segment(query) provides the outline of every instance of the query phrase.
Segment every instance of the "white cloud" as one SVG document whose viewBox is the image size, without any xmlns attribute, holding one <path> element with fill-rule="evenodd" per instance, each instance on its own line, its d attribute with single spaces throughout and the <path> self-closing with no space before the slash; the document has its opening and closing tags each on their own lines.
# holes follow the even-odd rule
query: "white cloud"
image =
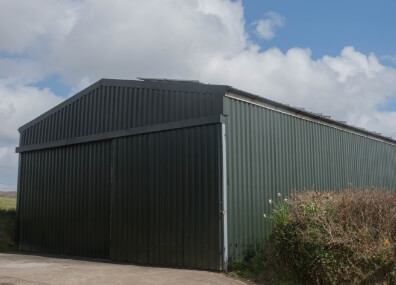
<svg viewBox="0 0 396 285">
<path fill-rule="evenodd" d="M 195 79 L 210 83 L 231 85 L 274 100 L 326 114 L 355 125 L 396 137 L 396 112 L 384 112 L 377 108 L 396 98 L 396 69 L 382 65 L 374 54 L 363 54 L 351 47 L 345 47 L 338 56 L 325 56 L 319 59 L 313 59 L 310 50 L 295 47 L 283 52 L 276 48 L 262 50 L 250 40 L 245 28 L 242 2 L 225 0 L 192 0 L 186 1 L 168 0 L 136 1 L 119 0 L 109 1 L 101 0 L 57 1 L 43 0 L 31 1 L 1 0 L 0 5 L 0 52 L 18 56 L 0 56 L 0 148 L 0 185 L 6 177 L 16 177 L 16 172 L 14 148 L 18 138 L 17 128 L 62 100 L 49 90 L 28 86 L 54 73 L 76 92 L 102 77 L 132 79 L 138 76 Z M 255 26 L 264 38 L 273 36 L 276 28 L 284 25 L 283 17 L 270 12 L 263 21 L 270 20 L 271 24 L 260 24 L 259 20 Z M 16 182 L 15 178 L 6 178 Z"/>
<path fill-rule="evenodd" d="M 174 77 L 181 74 L 190 75 L 213 56 L 233 56 L 245 48 L 247 35 L 244 30 L 243 8 L 240 1 L 219 0 L 215 1 L 203 0 L 178 1 L 174 0 L 132 1 L 123 0 L 105 1 L 92 0 L 80 1 L 62 1 L 58 4 L 54 1 L 40 0 L 42 4 L 30 1 L 27 6 L 42 6 L 43 11 L 38 11 L 32 7 L 26 21 L 11 20 L 9 14 L 6 18 L 11 23 L 0 22 L 3 26 L 16 25 L 16 29 L 13 33 L 6 29 L 0 32 L 0 37 L 10 42 L 0 47 L 6 50 L 31 51 L 30 58 L 37 61 L 41 70 L 61 74 L 63 80 L 72 85 L 78 85 L 81 77 L 93 81 L 101 77 L 130 77 L 143 76 Z M 5 0 L 15 11 L 28 9 L 25 1 Z M 32 33 L 31 26 L 39 27 Z M 5 16 L 6 12 L 0 12 L 0 17 Z M 15 38 L 26 38 L 21 42 Z M 43 5 L 47 2 L 55 3 L 48 5 Z"/>
<path fill-rule="evenodd" d="M 33 119 L 39 115 L 62 101 L 62 98 L 55 95 L 47 89 L 39 89 L 35 87 L 20 85 L 16 85 L 0 79 L 0 120 L 1 124 L 0 131 L 0 190 L 16 190 L 18 156 L 15 152 L 15 148 L 17 144 L 19 135 L 17 130 L 20 126 Z"/>
<path fill-rule="evenodd" d="M 345 47 L 342 51 L 340 56 L 334 57 L 324 56 L 323 60 L 332 69 L 337 72 L 339 81 L 344 82 L 348 79 L 356 76 L 362 72 L 366 77 L 371 78 L 377 74 L 384 70 L 384 66 L 381 65 L 374 54 L 370 54 L 369 56 L 365 56 L 365 55 L 355 51 L 353 47 Z"/>
<path fill-rule="evenodd" d="M 0 147 L 0 168 L 11 167 L 17 168 L 18 162 L 17 156 L 14 155 L 15 151 L 15 148 L 12 146 L 6 146 L 4 147 Z"/>
<path fill-rule="evenodd" d="M 269 12 L 264 16 L 267 16 L 263 19 L 261 19 L 254 23 L 256 26 L 256 32 L 259 37 L 266 40 L 269 40 L 275 37 L 275 30 L 280 27 L 283 27 L 285 22 L 284 17 L 279 14 L 275 12 Z"/>
<path fill-rule="evenodd" d="M 39 89 L 35 87 L 25 86 L 18 86 L 7 84 L 4 80 L 0 80 L 0 120 L 2 124 L 0 130 L 0 142 L 5 143 L 15 143 L 19 137 L 17 129 L 21 126 L 62 101 L 62 98 L 55 95 L 48 89 Z"/>
<path fill-rule="evenodd" d="M 33 56 L 38 53 L 40 54 L 47 51 L 39 48 L 50 46 L 60 38 L 64 37 L 69 31 L 74 24 L 76 13 L 80 4 L 79 1 L 73 1 L 61 0 L 57 1 L 43 0 L 28 1 L 14 0 L 2 0 L 0 4 L 0 49 L 11 54 L 22 54 L 26 56 Z"/>
<path fill-rule="evenodd" d="M 0 147 L 0 190 L 16 190 L 17 171 L 18 165 L 18 157 L 15 153 L 15 145 L 9 145 L 4 147 Z"/>
<path fill-rule="evenodd" d="M 293 48 L 284 53 L 275 48 L 260 52 L 258 48 L 247 50 L 232 58 L 227 59 L 221 58 L 215 58 L 206 66 L 201 75 L 205 80 L 212 82 L 223 82 L 277 101 L 305 108 L 312 111 L 329 115 L 338 120 L 344 120 L 351 124 L 381 132 L 396 138 L 396 130 L 393 122 L 390 118 L 396 116 L 396 112 L 379 112 L 377 107 L 396 97 L 396 70 L 392 68 L 381 65 L 373 54 L 367 56 L 355 50 L 351 47 L 345 47 L 339 56 L 335 57 L 326 56 L 317 60 L 312 60 L 310 50 L 297 48 Z"/>
<path fill-rule="evenodd" d="M 47 74 L 38 62 L 30 59 L 8 58 L 0 58 L 0 79 L 5 77 L 9 84 L 27 84 L 39 81 Z"/>
</svg>

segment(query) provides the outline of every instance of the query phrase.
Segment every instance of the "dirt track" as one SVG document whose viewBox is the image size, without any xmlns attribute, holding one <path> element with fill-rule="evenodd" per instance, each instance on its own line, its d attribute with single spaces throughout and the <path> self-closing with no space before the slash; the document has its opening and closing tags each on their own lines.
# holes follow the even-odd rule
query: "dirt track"
<svg viewBox="0 0 396 285">
<path fill-rule="evenodd" d="M 58 258 L 19 254 L 8 254 L 0 253 L 0 284 L 14 285 L 49 284 L 231 284 L 246 284 L 242 282 L 228 277 L 225 274 L 212 272 L 180 269 L 174 269 L 154 267 L 137 266 L 128 264 L 119 264 Z"/>
</svg>

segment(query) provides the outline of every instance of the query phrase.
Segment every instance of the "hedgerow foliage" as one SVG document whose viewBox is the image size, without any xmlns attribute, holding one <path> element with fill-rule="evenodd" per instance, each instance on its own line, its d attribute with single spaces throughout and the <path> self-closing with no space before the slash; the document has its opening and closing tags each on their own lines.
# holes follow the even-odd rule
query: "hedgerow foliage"
<svg viewBox="0 0 396 285">
<path fill-rule="evenodd" d="M 15 224 L 16 218 L 16 213 L 15 209 L 3 210 L 5 209 L 0 209 L 0 252 L 12 250 L 16 249 L 14 243 Z"/>
<path fill-rule="evenodd" d="M 289 211 L 289 217 L 278 219 L 276 211 L 272 217 L 275 223 L 275 229 L 268 246 L 274 247 L 278 262 L 284 270 L 288 270 L 297 279 L 304 283 L 331 284 L 338 284 L 392 282 L 393 252 L 393 245 L 396 241 L 396 193 L 371 188 L 363 190 L 355 189 L 349 189 L 339 192 L 330 191 L 326 192 L 307 191 L 293 194 L 287 201 L 286 207 Z M 285 206 L 277 205 L 275 209 Z"/>
</svg>

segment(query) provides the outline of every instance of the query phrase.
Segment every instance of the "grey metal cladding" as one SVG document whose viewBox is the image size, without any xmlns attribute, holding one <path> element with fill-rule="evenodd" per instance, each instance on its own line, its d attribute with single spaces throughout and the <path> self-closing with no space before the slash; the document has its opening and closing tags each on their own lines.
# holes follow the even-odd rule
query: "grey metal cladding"
<svg viewBox="0 0 396 285">
<path fill-rule="evenodd" d="M 225 97 L 230 110 L 226 124 L 227 154 L 228 200 L 228 226 L 229 256 L 234 257 L 241 257 L 248 246 L 257 242 L 261 244 L 272 231 L 272 223 L 264 218 L 263 214 L 269 215 L 273 206 L 268 200 L 278 202 L 295 190 L 313 189 L 318 190 L 332 189 L 337 190 L 347 187 L 369 187 L 373 186 L 388 189 L 396 189 L 396 146 L 391 144 L 286 114 L 234 99 Z"/>
<path fill-rule="evenodd" d="M 146 81 L 102 79 L 64 102 L 23 126 L 19 130 L 21 134 L 20 147 L 45 143 L 126 129 L 207 116 L 221 114 L 222 106 L 222 97 L 225 92 L 225 86 L 211 85 L 196 83 L 170 82 L 156 82 Z"/>
</svg>

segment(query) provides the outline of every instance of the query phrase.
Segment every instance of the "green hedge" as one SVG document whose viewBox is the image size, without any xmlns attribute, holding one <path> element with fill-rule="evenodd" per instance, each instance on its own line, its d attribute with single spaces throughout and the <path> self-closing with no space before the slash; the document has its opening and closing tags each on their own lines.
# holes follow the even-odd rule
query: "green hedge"
<svg viewBox="0 0 396 285">
<path fill-rule="evenodd" d="M 273 204 L 273 211 L 267 218 L 266 222 L 274 223 L 274 232 L 265 246 L 263 251 L 257 252 L 253 258 L 251 254 L 244 260 L 231 262 L 231 268 L 243 276 L 255 281 L 276 283 L 281 280 L 304 284 L 394 284 L 393 263 L 393 245 L 396 241 L 396 193 L 372 188 L 363 190 L 357 189 L 347 189 L 341 192 L 330 191 L 324 192 L 308 191 L 294 194 L 283 201 Z M 268 274 L 272 277 L 268 281 Z"/>
</svg>

